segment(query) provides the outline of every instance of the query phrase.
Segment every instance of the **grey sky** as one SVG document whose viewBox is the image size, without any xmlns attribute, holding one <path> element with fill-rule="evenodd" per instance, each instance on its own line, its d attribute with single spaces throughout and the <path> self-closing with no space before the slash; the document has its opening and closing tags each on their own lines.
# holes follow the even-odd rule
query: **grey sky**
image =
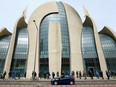
<svg viewBox="0 0 116 87">
<path fill-rule="evenodd" d="M 77 12 L 78 12 L 81 17 L 82 21 L 86 20 L 85 19 L 84 15 L 83 6 L 84 5 L 87 10 L 94 20 L 97 26 L 99 32 L 105 25 L 106 25 L 110 27 L 110 28 L 116 32 L 116 0 L 61 0 L 62 1 L 70 5 L 74 8 L 75 8 Z M 22 14 L 23 10 L 27 7 L 25 6 L 29 7 L 27 9 L 27 16 L 26 21 L 28 24 L 28 21 L 32 13 L 37 7 L 46 2 L 51 1 L 51 0 L 1 0 L 0 3 L 0 29 L 4 27 L 5 27 L 10 31 L 12 32 L 15 24 L 17 20 Z M 60 1 L 60 0 L 56 0 L 59 1 Z M 52 0 L 53 1 L 55 0 Z"/>
</svg>

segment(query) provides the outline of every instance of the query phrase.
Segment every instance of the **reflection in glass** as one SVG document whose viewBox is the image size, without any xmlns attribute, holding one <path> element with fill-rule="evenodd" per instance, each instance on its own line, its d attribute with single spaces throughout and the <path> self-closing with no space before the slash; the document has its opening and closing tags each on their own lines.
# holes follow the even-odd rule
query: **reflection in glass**
<svg viewBox="0 0 116 87">
<path fill-rule="evenodd" d="M 94 37 L 93 29 L 90 27 L 84 27 L 82 31 L 82 54 L 84 63 L 84 67 L 88 74 L 88 72 L 91 68 L 95 74 L 96 69 L 98 72 L 100 69 L 99 60 L 97 54 L 96 48 L 95 44 Z"/>
<path fill-rule="evenodd" d="M 112 39 L 110 36 L 103 34 L 99 34 L 102 46 L 105 58 L 106 58 L 106 61 L 108 70 L 115 71 L 116 71 L 116 40 Z"/>
<path fill-rule="evenodd" d="M 11 35 L 9 36 L 4 36 L 0 37 L 0 73 L 2 73 L 4 68 L 5 61 L 7 54 L 8 50 L 11 37 Z"/>
<path fill-rule="evenodd" d="M 48 52 L 48 34 L 49 22 L 60 22 L 61 27 L 62 45 L 63 43 L 62 48 L 62 70 L 66 72 L 70 72 L 70 64 L 69 60 L 70 56 L 70 47 L 69 42 L 68 27 L 67 20 L 65 10 L 63 4 L 61 2 L 57 2 L 58 10 L 59 8 L 59 13 L 53 13 L 46 16 L 42 21 L 40 27 L 40 48 L 39 46 L 40 50 L 40 54 L 39 52 L 40 56 L 40 72 L 44 73 L 45 72 L 49 72 Z M 46 60 L 46 62 L 44 63 L 41 62 L 44 60 Z M 65 63 L 66 62 L 68 63 Z"/>
<path fill-rule="evenodd" d="M 26 72 L 27 63 L 28 53 L 28 33 L 26 28 L 21 28 L 23 29 L 18 29 L 16 38 L 14 51 L 13 55 L 11 68 L 11 72 L 16 72 L 14 71 L 19 72 L 21 73 L 19 74 L 23 77 Z"/>
</svg>

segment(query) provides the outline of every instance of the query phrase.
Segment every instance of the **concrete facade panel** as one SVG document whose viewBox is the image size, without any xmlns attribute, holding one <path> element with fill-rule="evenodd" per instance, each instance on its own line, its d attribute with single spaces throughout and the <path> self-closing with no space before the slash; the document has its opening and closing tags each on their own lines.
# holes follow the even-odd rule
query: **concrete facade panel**
<svg viewBox="0 0 116 87">
<path fill-rule="evenodd" d="M 36 42 L 36 37 L 37 29 L 35 29 L 38 28 L 38 33 L 39 34 L 41 22 L 44 17 L 49 14 L 53 13 L 58 12 L 57 6 L 55 2 L 49 2 L 45 4 L 36 9 L 32 14 L 29 21 L 28 25 L 29 39 L 29 44 L 30 42 L 29 49 L 29 55 L 27 69 L 27 78 L 31 77 L 32 72 L 34 69 L 34 65 L 36 69 L 37 76 L 38 75 L 39 69 L 38 70 L 39 67 L 39 51 L 38 49 L 36 53 L 38 54 L 36 54 L 38 58 L 35 59 L 38 60 L 38 61 L 35 62 L 37 62 L 35 66 L 34 64 L 35 49 L 37 47 L 32 47 L 35 46 Z M 34 19 L 36 22 L 37 27 L 35 25 L 33 22 Z M 39 35 L 38 35 L 38 39 L 37 42 L 39 43 Z M 40 45 L 38 43 L 37 46 L 39 50 L 39 46 Z"/>
<path fill-rule="evenodd" d="M 56 72 L 61 72 L 61 34 L 60 23 L 58 22 L 50 22 L 49 25 L 49 41 L 48 46 L 49 44 L 48 48 L 49 46 L 49 69 L 51 74 L 53 73 L 51 72 L 58 73 Z"/>
<path fill-rule="evenodd" d="M 93 28 L 95 40 L 96 47 L 99 60 L 101 70 L 103 73 L 104 77 L 106 77 L 106 73 L 107 67 L 106 62 L 102 48 L 100 41 L 99 35 L 98 34 L 96 25 L 94 21 L 90 16 L 91 15 L 87 15 L 87 17 L 89 17 L 92 23 L 91 26 L 92 24 Z"/>
<path fill-rule="evenodd" d="M 13 33 L 11 37 L 11 42 L 9 46 L 8 52 L 5 63 L 4 70 L 5 71 L 7 72 L 7 76 L 6 76 L 8 79 L 8 73 L 10 70 L 12 61 L 13 53 L 15 45 L 16 35 L 17 37 L 16 33 L 18 29 L 18 27 L 23 28 L 24 28 L 28 25 L 25 23 L 25 20 L 23 16 L 21 16 L 17 21 L 14 27 Z"/>
<path fill-rule="evenodd" d="M 77 70 L 82 71 L 83 71 L 83 63 L 81 51 L 81 37 L 82 27 L 83 29 L 82 21 L 79 15 L 78 14 L 73 8 L 66 4 L 64 4 L 65 9 L 66 11 L 68 24 L 69 32 L 70 47 L 70 69 L 71 73 L 72 71 L 76 72 Z"/>
</svg>

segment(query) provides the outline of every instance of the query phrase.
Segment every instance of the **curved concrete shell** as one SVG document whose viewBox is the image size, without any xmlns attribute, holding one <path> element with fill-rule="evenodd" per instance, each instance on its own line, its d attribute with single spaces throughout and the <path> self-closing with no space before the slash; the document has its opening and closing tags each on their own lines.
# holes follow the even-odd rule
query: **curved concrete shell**
<svg viewBox="0 0 116 87">
<path fill-rule="evenodd" d="M 17 21 L 14 27 L 14 29 L 12 34 L 11 41 L 8 52 L 6 59 L 5 66 L 4 67 L 4 71 L 9 72 L 10 71 L 12 59 L 14 47 L 15 47 L 15 43 L 17 30 L 23 28 L 27 28 L 27 25 L 25 21 L 24 16 L 21 16 Z M 7 75 L 8 75 L 8 74 L 7 73 Z"/>
<path fill-rule="evenodd" d="M 76 72 L 78 70 L 82 72 L 83 70 L 83 63 L 81 51 L 81 37 L 82 27 L 83 29 L 82 21 L 79 15 L 75 10 L 73 10 L 75 9 L 70 6 L 64 3 L 63 2 L 66 11 L 68 23 L 69 32 L 70 44 L 70 53 L 71 51 L 70 56 L 71 54 L 70 63 L 70 71 L 72 71 Z"/>
<path fill-rule="evenodd" d="M 103 71 L 104 77 L 106 77 L 106 72 L 105 72 L 107 69 L 106 63 L 104 55 L 100 41 L 99 35 L 98 34 L 96 25 L 94 21 L 90 15 L 88 14 L 84 15 L 86 16 L 86 19 L 84 23 L 82 24 L 85 26 L 89 26 L 93 28 L 94 35 L 96 48 L 99 60 L 101 70 Z"/>
<path fill-rule="evenodd" d="M 36 9 L 31 16 L 28 25 L 29 36 L 30 40 L 29 53 L 27 72 L 27 78 L 32 76 L 31 75 L 32 71 L 36 70 L 38 76 L 39 68 L 39 43 L 40 25 L 42 21 L 47 15 L 57 13 L 58 15 L 59 11 L 59 10 L 56 2 L 49 2 L 45 4 L 44 4 Z M 77 69 L 83 71 L 83 65 L 81 51 L 81 35 L 82 25 L 82 21 L 80 17 L 76 11 L 70 6 L 64 3 L 62 3 L 65 9 L 66 13 L 67 20 L 68 24 L 68 28 L 70 44 L 70 71 L 76 71 Z M 49 38 L 48 36 L 49 42 L 48 40 L 49 50 L 49 65 L 50 73 L 54 71 L 56 74 L 57 70 L 59 72 L 61 72 L 61 63 L 62 65 L 61 58 L 62 49 L 61 36 L 61 24 L 58 22 L 53 22 L 49 23 L 49 28 L 48 33 L 49 31 Z M 56 41 L 58 41 L 57 44 L 52 44 L 55 43 L 57 42 L 53 42 L 51 41 L 55 41 L 57 39 L 59 39 Z M 36 37 L 38 38 L 37 41 L 37 48 L 36 45 Z M 57 53 L 56 53 L 52 51 L 57 50 Z M 54 64 L 56 63 L 60 64 L 58 65 Z M 58 47 L 54 46 L 57 45 Z M 32 21 L 34 20 L 35 22 Z M 56 27 L 56 32 L 55 30 Z M 53 33 L 55 34 L 50 34 Z M 55 35 L 57 34 L 58 36 Z M 57 31 L 58 30 L 60 31 Z M 57 37 L 59 38 L 56 38 Z M 50 45 L 51 44 L 53 45 Z M 55 58 L 57 59 L 54 59 Z"/>
<path fill-rule="evenodd" d="M 92 67 L 99 71 L 103 71 L 104 77 L 106 77 L 106 72 L 105 72 L 107 69 L 106 62 L 101 44 L 98 32 L 97 33 L 97 28 L 95 23 L 91 16 L 88 14 L 87 10 L 84 9 L 85 13 L 85 18 L 86 16 L 84 23 L 82 23 L 82 21 L 78 13 L 74 8 L 67 4 L 62 2 L 56 2 L 52 1 L 44 4 L 38 7 L 32 14 L 29 20 L 28 25 L 25 21 L 25 11 L 23 12 L 23 16 L 22 16 L 16 21 L 9 46 L 8 52 L 6 57 L 4 69 L 7 73 L 7 78 L 9 72 L 14 70 L 17 69 L 16 71 L 24 71 L 21 76 L 23 77 L 30 78 L 32 77 L 32 73 L 34 70 L 37 74 L 37 76 L 41 74 L 40 73 L 42 70 L 42 75 L 44 75 L 44 72 L 49 72 L 51 75 L 53 71 L 55 74 L 58 72 L 60 76 L 64 70 L 67 74 L 72 74 L 71 72 L 81 71 L 82 73 L 85 69 L 86 70 L 88 74 L 87 68 L 88 70 Z M 116 40 L 116 33 L 112 31 L 109 27 L 105 26 L 99 33 L 104 34 L 106 34 Z M 11 34 L 6 28 L 2 28 L 1 30 L 0 28 L 0 37 L 4 36 L 5 35 L 11 35 Z M 90 66 L 86 64 L 88 68 L 84 67 L 85 61 L 86 60 L 90 62 L 88 63 L 92 62 Z M 16 64 L 19 62 L 19 59 L 21 64 L 23 60 L 23 62 L 22 67 L 20 63 Z M 83 30 L 85 30 L 84 32 L 83 34 Z M 4 47 L 4 43 L 2 43 Z M 97 65 L 98 63 L 99 61 L 99 65 Z M 97 61 L 92 61 L 95 60 Z"/>
<path fill-rule="evenodd" d="M 38 59 L 39 54 L 39 50 L 37 49 L 37 51 L 35 54 L 36 44 L 36 35 L 38 31 L 38 35 L 39 34 L 40 24 L 42 20 L 45 16 L 49 14 L 58 12 L 57 6 L 55 2 L 49 2 L 47 3 L 42 5 L 35 10 L 32 14 L 29 20 L 28 27 L 30 41 L 29 50 L 29 56 L 28 60 L 27 69 L 28 70 L 27 73 L 27 78 L 30 78 L 31 76 L 31 74 L 34 69 L 34 66 L 37 73 L 39 72 L 39 67 L 38 69 L 39 65 L 38 63 L 39 61 L 39 57 Z M 37 48 L 40 48 L 39 47 L 39 43 L 38 45 L 39 39 L 37 39 Z M 36 26 L 33 21 L 34 19 L 36 23 Z M 35 60 L 35 56 L 36 54 L 37 58 Z M 39 35 L 38 36 L 37 38 L 39 38 Z"/>
<path fill-rule="evenodd" d="M 106 26 L 104 26 L 104 28 L 98 33 L 103 34 L 105 34 L 111 36 L 116 42 L 116 34 L 110 27 Z"/>
<path fill-rule="evenodd" d="M 6 28 L 2 28 L 1 30 L 0 28 L 0 37 L 4 35 L 11 35 L 11 31 L 10 33 Z"/>
</svg>

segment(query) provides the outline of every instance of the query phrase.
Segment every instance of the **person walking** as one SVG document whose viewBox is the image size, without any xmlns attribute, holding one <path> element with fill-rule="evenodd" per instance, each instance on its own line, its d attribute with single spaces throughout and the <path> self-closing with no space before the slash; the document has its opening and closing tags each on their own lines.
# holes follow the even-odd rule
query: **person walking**
<svg viewBox="0 0 116 87">
<path fill-rule="evenodd" d="M 86 71 L 83 71 L 83 76 L 85 80 L 87 79 L 87 75 Z"/>
<path fill-rule="evenodd" d="M 4 71 L 3 74 L 3 80 L 4 80 L 6 75 L 6 71 Z"/>
<path fill-rule="evenodd" d="M 20 71 L 17 72 L 18 79 L 20 79 Z"/>
<path fill-rule="evenodd" d="M 71 75 L 74 77 L 75 74 L 73 70 Z"/>
<path fill-rule="evenodd" d="M 80 70 L 79 73 L 79 77 L 81 80 L 82 75 Z"/>
<path fill-rule="evenodd" d="M 25 71 L 24 76 L 26 79 L 26 73 Z"/>
<path fill-rule="evenodd" d="M 9 80 L 10 78 L 12 73 L 11 72 L 10 70 L 8 74 L 9 76 Z"/>
<path fill-rule="evenodd" d="M 99 80 L 99 74 L 97 70 L 96 71 L 96 76 Z"/>
<path fill-rule="evenodd" d="M 106 75 L 109 81 L 110 78 L 110 75 L 108 71 L 106 69 Z"/>
<path fill-rule="evenodd" d="M 35 80 L 36 75 L 37 75 L 35 71 L 33 71 L 32 74 L 32 79 Z"/>
<path fill-rule="evenodd" d="M 52 73 L 52 78 L 56 77 L 55 76 L 55 73 L 53 71 Z"/>
<path fill-rule="evenodd" d="M 76 71 L 76 76 L 78 79 L 78 71 Z"/>
<path fill-rule="evenodd" d="M 100 76 L 103 80 L 104 79 L 103 74 L 102 70 L 101 72 L 100 70 Z"/>
<path fill-rule="evenodd" d="M 93 73 L 90 69 L 89 72 L 89 74 L 91 78 L 92 80 L 93 78 Z"/>
<path fill-rule="evenodd" d="M 57 74 L 56 72 L 57 77 L 59 77 L 59 72 L 57 70 Z"/>
</svg>

